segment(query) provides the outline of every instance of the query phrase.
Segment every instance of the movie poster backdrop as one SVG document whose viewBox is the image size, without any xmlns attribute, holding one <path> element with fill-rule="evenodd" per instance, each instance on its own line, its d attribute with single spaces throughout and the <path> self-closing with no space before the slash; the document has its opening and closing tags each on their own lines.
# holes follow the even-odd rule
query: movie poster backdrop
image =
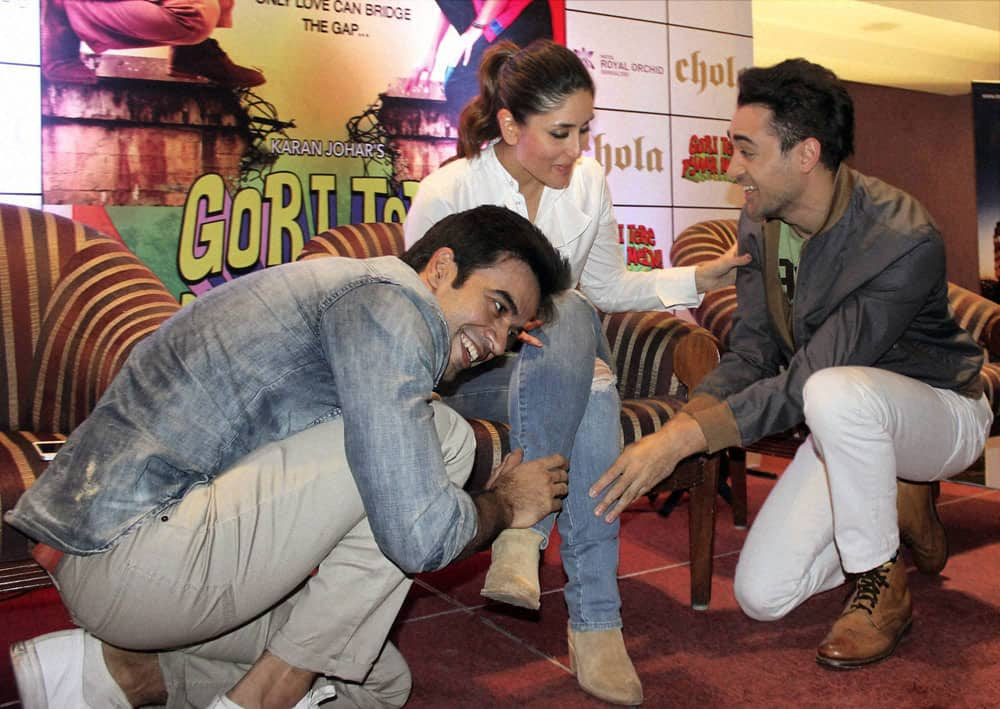
<svg viewBox="0 0 1000 709">
<path fill-rule="evenodd" d="M 571 47 L 591 70 L 598 91 L 589 151 L 605 168 L 620 224 L 623 258 L 632 270 L 667 267 L 672 233 L 697 219 L 737 215 L 742 198 L 724 176 L 727 159 L 726 120 L 735 102 L 735 74 L 752 63 L 750 3 L 713 0 L 472 0 L 238 0 L 230 17 L 210 37 L 233 63 L 261 71 L 266 82 L 249 88 L 233 88 L 196 77 L 172 75 L 170 46 L 110 50 L 80 45 L 87 65 L 96 71 L 97 82 L 89 85 L 41 79 L 40 181 L 43 205 L 118 236 L 144 260 L 182 302 L 247 271 L 290 261 L 312 235 L 338 224 L 403 219 L 421 178 L 454 154 L 458 112 L 477 89 L 475 71 L 483 50 L 505 38 L 522 45 L 545 36 Z M 488 9 L 493 20 L 475 22 Z M 31 119 L 23 145 L 31 145 Z"/>
</svg>

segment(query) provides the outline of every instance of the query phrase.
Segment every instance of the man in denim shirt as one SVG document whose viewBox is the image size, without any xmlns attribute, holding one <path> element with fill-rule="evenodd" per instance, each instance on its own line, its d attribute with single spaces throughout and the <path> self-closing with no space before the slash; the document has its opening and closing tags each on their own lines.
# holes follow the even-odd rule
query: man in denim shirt
<svg viewBox="0 0 1000 709">
<path fill-rule="evenodd" d="M 11 651 L 23 707 L 237 706 L 308 707 L 336 692 L 348 705 L 403 705 L 411 680 L 404 659 L 385 639 L 410 584 L 405 574 L 433 570 L 489 545 L 502 528 L 527 527 L 559 507 L 566 492 L 566 460 L 556 455 L 523 464 L 517 451 L 498 466 L 486 491 L 470 498 L 461 488 L 470 471 L 476 442 L 466 421 L 431 397 L 436 383 L 503 353 L 529 320 L 550 313 L 552 296 L 569 286 L 568 267 L 540 232 L 523 218 L 500 207 L 481 207 L 446 218 L 401 258 L 319 259 L 275 267 L 238 279 L 189 304 L 138 346 L 92 413 L 6 519 L 38 541 L 34 555 L 51 573 L 80 630 L 60 632 L 15 645 Z"/>
</svg>

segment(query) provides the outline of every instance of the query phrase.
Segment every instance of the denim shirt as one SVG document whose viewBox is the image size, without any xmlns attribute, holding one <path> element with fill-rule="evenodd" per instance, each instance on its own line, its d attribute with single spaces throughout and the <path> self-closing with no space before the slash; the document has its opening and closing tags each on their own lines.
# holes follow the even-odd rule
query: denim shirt
<svg viewBox="0 0 1000 709">
<path fill-rule="evenodd" d="M 30 536 L 65 552 L 84 555 L 108 550 L 123 534 L 182 498 L 192 487 L 207 483 L 251 451 L 333 417 L 344 417 L 346 456 L 380 548 L 397 565 L 409 572 L 437 569 L 454 559 L 476 533 L 477 515 L 471 498 L 448 479 L 432 417 L 431 392 L 446 368 L 450 346 L 449 330 L 435 298 L 412 269 L 392 256 L 365 260 L 336 258 L 315 259 L 266 269 L 226 284 L 191 302 L 137 346 L 90 416 L 74 432 L 51 465 L 8 514 L 7 521 Z"/>
</svg>

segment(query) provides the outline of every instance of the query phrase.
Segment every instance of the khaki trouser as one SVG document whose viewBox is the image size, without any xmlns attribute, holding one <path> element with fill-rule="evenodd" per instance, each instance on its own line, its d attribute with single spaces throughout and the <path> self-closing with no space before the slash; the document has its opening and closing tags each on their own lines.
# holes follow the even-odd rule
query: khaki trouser
<svg viewBox="0 0 1000 709">
<path fill-rule="evenodd" d="M 65 556 L 54 575 L 62 597 L 77 623 L 106 642 L 126 649 L 157 652 L 170 695 L 168 707 L 205 706 L 213 697 L 232 687 L 265 649 L 294 666 L 336 677 L 339 696 L 360 706 L 401 705 L 409 694 L 410 678 L 404 659 L 385 639 L 412 581 L 381 554 L 372 534 L 344 452 L 342 420 L 319 425 L 255 451 L 207 485 L 194 488 L 175 506 L 148 520 L 107 552 L 91 556 Z M 468 424 L 450 408 L 435 401 L 434 418 L 449 479 L 462 486 L 471 470 L 476 441 Z"/>
</svg>

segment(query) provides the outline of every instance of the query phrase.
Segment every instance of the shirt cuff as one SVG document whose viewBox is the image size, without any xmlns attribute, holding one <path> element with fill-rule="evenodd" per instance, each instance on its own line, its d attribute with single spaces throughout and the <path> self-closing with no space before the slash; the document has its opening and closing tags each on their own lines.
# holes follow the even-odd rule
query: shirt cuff
<svg viewBox="0 0 1000 709">
<path fill-rule="evenodd" d="M 662 269 L 657 273 L 656 294 L 666 309 L 681 307 L 693 308 L 699 306 L 704 296 L 698 293 L 695 281 L 695 275 L 696 267 L 690 266 L 688 267 L 671 267 Z"/>
<path fill-rule="evenodd" d="M 682 412 L 691 416 L 701 428 L 707 443 L 707 452 L 711 454 L 730 447 L 740 447 L 742 443 L 742 438 L 735 418 L 728 404 L 719 401 L 708 395 L 697 395 L 682 408 Z"/>
</svg>

